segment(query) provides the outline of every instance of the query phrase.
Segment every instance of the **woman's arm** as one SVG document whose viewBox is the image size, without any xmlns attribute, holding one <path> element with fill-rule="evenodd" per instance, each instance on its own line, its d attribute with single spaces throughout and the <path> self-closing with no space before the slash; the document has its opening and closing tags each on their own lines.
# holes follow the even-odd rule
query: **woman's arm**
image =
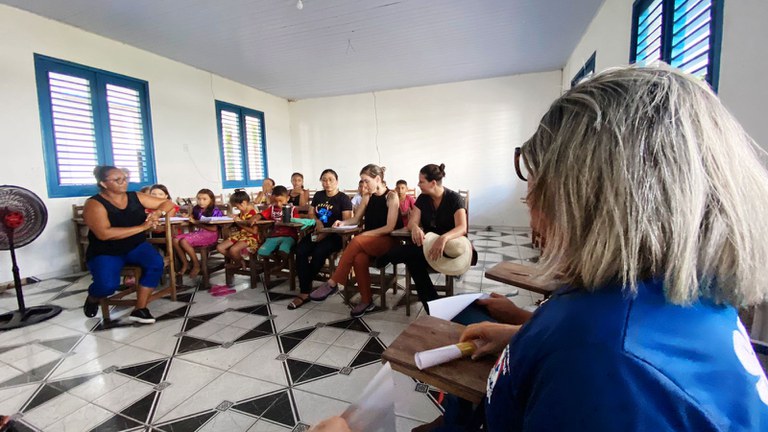
<svg viewBox="0 0 768 432">
<path fill-rule="evenodd" d="M 139 200 L 143 207 L 153 210 L 157 210 L 158 212 L 152 212 L 153 215 L 157 214 L 158 219 L 160 216 L 159 212 L 165 211 L 166 212 L 166 216 L 170 217 L 174 215 L 176 211 L 176 206 L 171 200 L 154 197 L 148 194 L 136 193 Z"/>
<path fill-rule="evenodd" d="M 432 259 L 436 259 L 441 256 L 442 256 L 445 245 L 449 240 L 466 235 L 467 231 L 467 217 L 465 209 L 461 208 L 454 213 L 454 219 L 455 227 L 451 230 L 440 236 L 434 243 L 432 248 L 429 252 L 429 254 Z"/>
<path fill-rule="evenodd" d="M 381 236 L 390 234 L 395 228 L 399 215 L 399 200 L 396 193 L 392 191 L 390 191 L 387 196 L 387 222 L 385 226 L 365 232 L 359 235 L 366 236 Z"/>
<path fill-rule="evenodd" d="M 418 246 L 422 246 L 425 235 L 423 231 L 420 226 L 421 211 L 418 207 L 414 207 L 411 211 L 409 218 L 408 228 L 411 233 L 411 237 L 414 244 Z"/>
<path fill-rule="evenodd" d="M 83 211 L 83 218 L 85 223 L 98 239 L 104 241 L 124 239 L 143 232 L 149 229 L 153 229 L 157 227 L 157 219 L 149 216 L 143 224 L 132 227 L 112 227 L 109 221 L 106 209 L 102 204 L 92 199 L 88 199 L 85 204 Z"/>
<path fill-rule="evenodd" d="M 354 214 L 350 217 L 334 223 L 333 226 L 352 226 L 359 225 L 360 221 L 365 213 L 365 212 L 371 195 L 367 194 L 363 195 L 361 203 L 354 212 Z"/>
<path fill-rule="evenodd" d="M 309 190 L 303 190 L 300 195 L 300 200 L 299 202 L 300 206 L 304 206 L 309 204 L 310 200 L 309 199 Z"/>
</svg>

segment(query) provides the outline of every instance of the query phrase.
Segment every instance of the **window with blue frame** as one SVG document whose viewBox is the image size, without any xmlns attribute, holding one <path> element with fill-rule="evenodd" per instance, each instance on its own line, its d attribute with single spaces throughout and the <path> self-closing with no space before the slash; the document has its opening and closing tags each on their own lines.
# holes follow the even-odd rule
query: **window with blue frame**
<svg viewBox="0 0 768 432">
<path fill-rule="evenodd" d="M 596 53 L 597 52 L 593 52 L 592 54 L 579 71 L 574 76 L 571 81 L 571 87 L 573 87 L 583 80 L 593 75 L 595 71 Z"/>
<path fill-rule="evenodd" d="M 222 170 L 223 188 L 234 188 L 260 186 L 268 175 L 264 118 L 264 113 L 259 111 L 219 101 L 216 101 L 216 109 Z"/>
<path fill-rule="evenodd" d="M 716 90 L 718 85 L 720 50 L 722 34 L 723 0 L 636 0 L 633 6 L 632 31 L 630 62 L 647 63 L 657 60 L 661 60 L 675 67 L 704 79 Z"/>
<path fill-rule="evenodd" d="M 65 61 L 36 54 L 34 56 L 43 141 L 43 146 L 49 197 L 68 197 L 93 195 L 98 191 L 92 171 L 96 165 L 112 165 L 126 170 L 130 178 L 129 186 L 131 190 L 155 183 L 156 179 L 150 118 L 148 84 L 144 81 Z"/>
</svg>

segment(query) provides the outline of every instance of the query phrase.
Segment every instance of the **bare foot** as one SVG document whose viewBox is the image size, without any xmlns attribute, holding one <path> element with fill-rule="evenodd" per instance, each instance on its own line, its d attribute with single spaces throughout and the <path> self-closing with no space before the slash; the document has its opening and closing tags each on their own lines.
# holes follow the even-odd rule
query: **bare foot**
<svg viewBox="0 0 768 432">
<path fill-rule="evenodd" d="M 186 262 L 185 261 L 179 269 L 178 273 L 181 275 L 186 274 L 188 270 L 188 266 Z"/>
<path fill-rule="evenodd" d="M 193 278 L 197 277 L 201 270 L 199 266 L 194 266 L 189 273 L 189 277 L 192 278 Z"/>
</svg>

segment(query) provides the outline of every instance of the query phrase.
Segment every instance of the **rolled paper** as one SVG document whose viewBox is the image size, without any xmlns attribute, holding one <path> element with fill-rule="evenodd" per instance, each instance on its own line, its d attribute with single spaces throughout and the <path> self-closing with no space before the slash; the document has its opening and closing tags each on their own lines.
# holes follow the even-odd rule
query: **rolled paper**
<svg viewBox="0 0 768 432">
<path fill-rule="evenodd" d="M 476 347 L 474 343 L 470 342 L 464 342 L 456 344 L 441 347 L 430 350 L 415 353 L 414 358 L 417 367 L 421 370 L 448 362 L 460 358 L 471 355 L 475 351 Z"/>
</svg>

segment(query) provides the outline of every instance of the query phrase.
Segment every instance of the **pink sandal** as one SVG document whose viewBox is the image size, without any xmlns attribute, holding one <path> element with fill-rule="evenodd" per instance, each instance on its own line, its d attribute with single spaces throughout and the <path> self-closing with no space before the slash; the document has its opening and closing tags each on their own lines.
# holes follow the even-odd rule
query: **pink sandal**
<svg viewBox="0 0 768 432">
<path fill-rule="evenodd" d="M 226 288 L 217 290 L 211 293 L 211 295 L 216 297 L 225 296 L 238 292 L 234 289 L 230 288 Z"/>
</svg>

